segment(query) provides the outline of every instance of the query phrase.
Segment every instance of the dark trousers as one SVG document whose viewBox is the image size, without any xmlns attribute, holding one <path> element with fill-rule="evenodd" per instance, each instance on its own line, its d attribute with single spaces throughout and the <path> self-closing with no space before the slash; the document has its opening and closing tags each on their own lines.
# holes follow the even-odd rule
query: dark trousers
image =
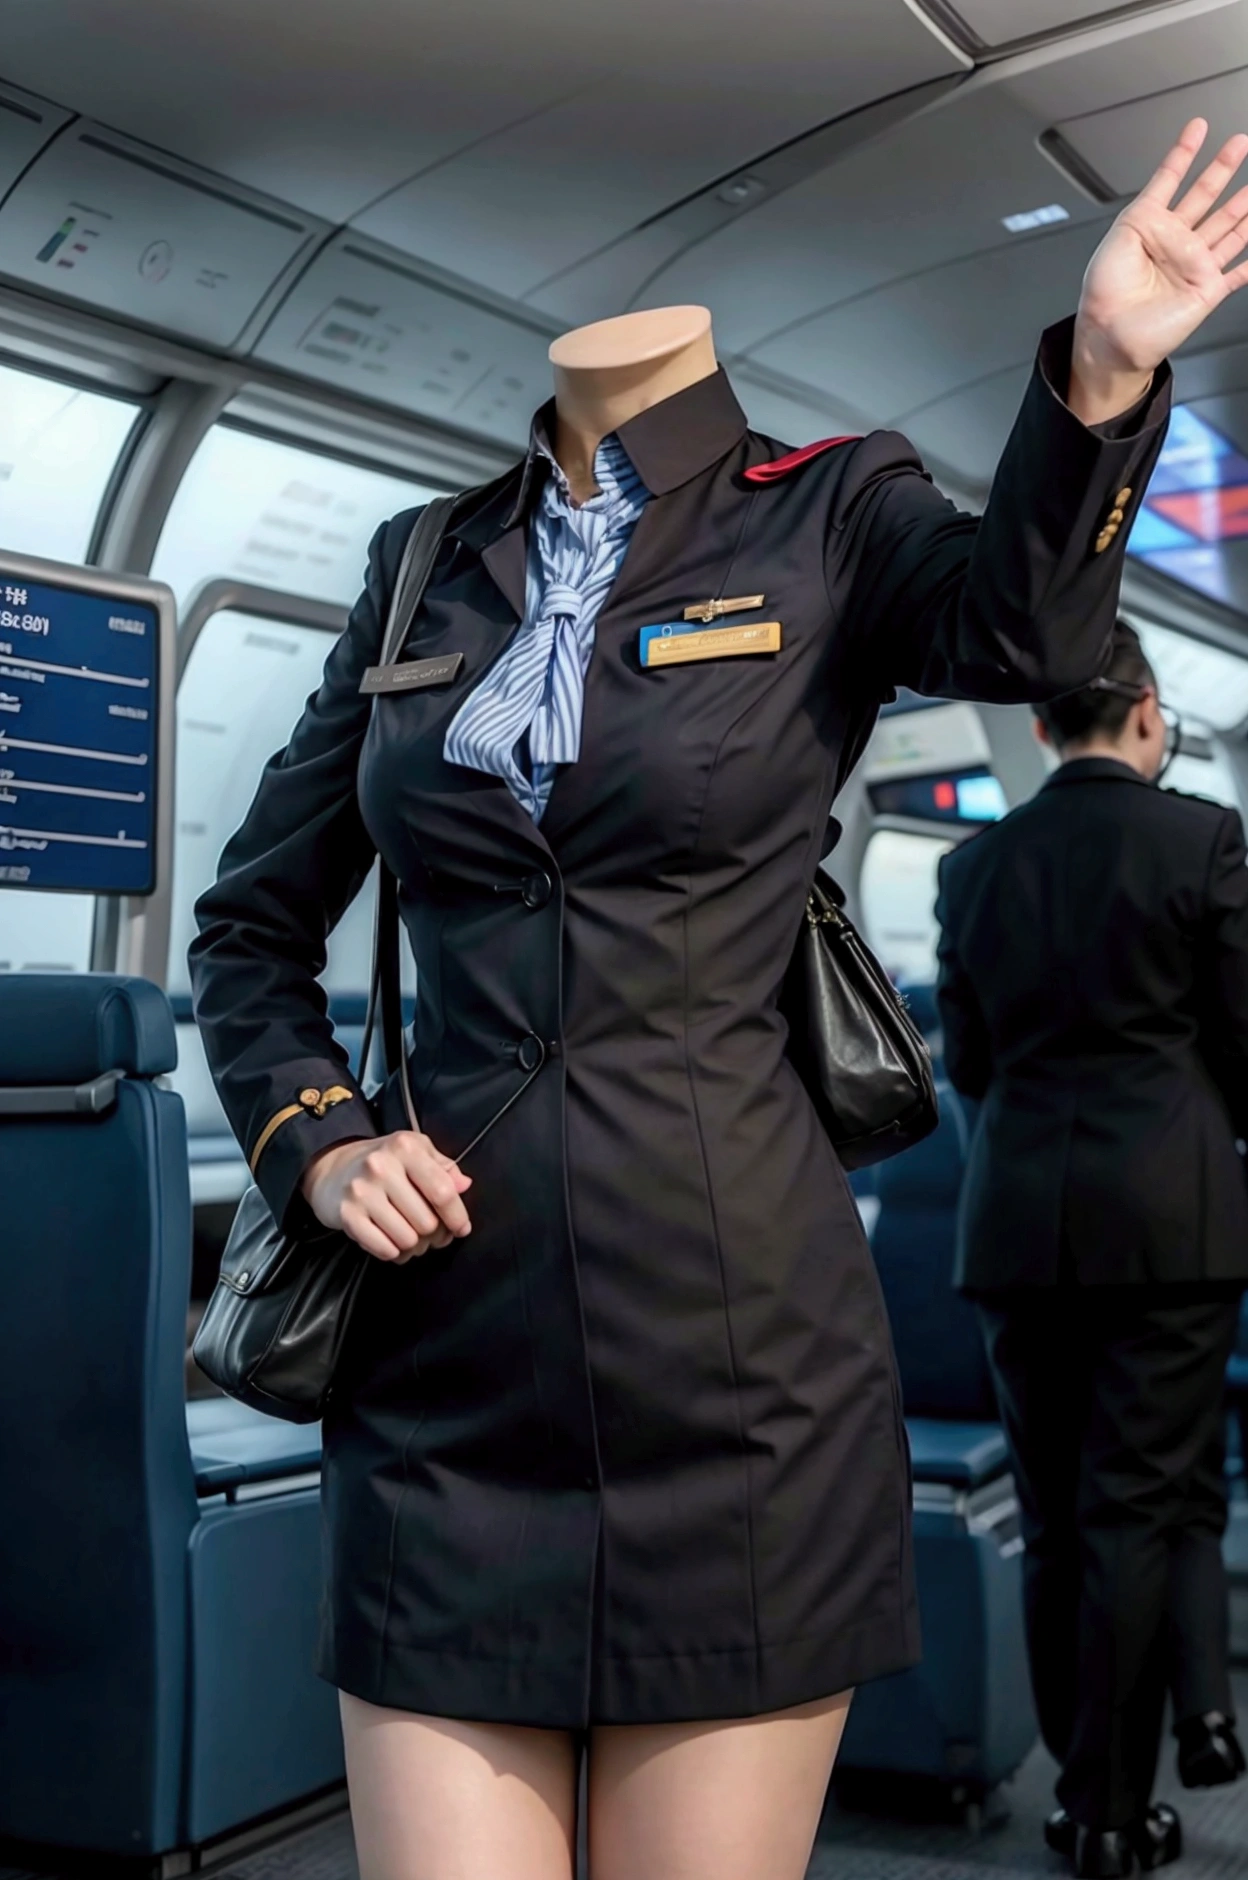
<svg viewBox="0 0 1248 1880">
<path fill-rule="evenodd" d="M 1219 1542 L 1227 1517 L 1221 1465 L 1224 1376 L 1238 1321 L 1238 1290 L 1215 1287 L 1060 1287 L 981 1297 L 978 1306 L 1023 1512 L 1025 1608 L 1032 1681 L 1044 1741 L 1062 1767 L 1057 1798 L 1076 1821 L 1098 1828 L 1122 1828 L 1141 1816 L 1151 1801 L 1168 1683 L 1174 1677 L 1180 1703 L 1228 1710 L 1226 1588 Z"/>
<path fill-rule="evenodd" d="M 1229 1589 L 1222 1547 L 1227 1519 L 1223 1420 L 1218 1418 L 1212 1439 L 1194 1472 L 1183 1528 L 1172 1544 L 1167 1620 L 1169 1655 L 1169 1688 L 1175 1725 L 1214 1712 L 1235 1717 L 1229 1665 Z"/>
</svg>

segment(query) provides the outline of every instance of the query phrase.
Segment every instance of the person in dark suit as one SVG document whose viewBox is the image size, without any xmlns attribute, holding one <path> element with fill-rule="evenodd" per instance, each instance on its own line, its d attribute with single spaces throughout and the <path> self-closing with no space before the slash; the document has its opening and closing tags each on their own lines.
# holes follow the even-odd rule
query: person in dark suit
<svg viewBox="0 0 1248 1880">
<path fill-rule="evenodd" d="M 1049 1843 L 1071 1854 L 1078 1874 L 1115 1875 L 1175 1858 L 1182 1839 L 1174 1810 L 1150 1807 L 1169 1670 L 1177 1692 L 1181 1774 L 1190 1784 L 1230 1778 L 1242 1769 L 1227 1678 L 1226 1595 L 1219 1544 L 1226 1517 L 1221 1455 L 1223 1380 L 1248 1270 L 1248 1188 L 1236 1140 L 1248 1134 L 1248 872 L 1241 821 L 1234 809 L 1155 788 L 1168 742 L 1155 679 L 1133 630 L 1120 622 L 1108 671 L 1086 688 L 1038 708 L 1039 731 L 1062 761 L 1036 797 L 942 861 L 938 993 L 949 1081 L 982 1103 L 962 1197 L 956 1281 L 977 1300 L 1024 1511 L 1026 1611 L 1034 1688 L 1044 1739 L 1062 1767 Z"/>
</svg>

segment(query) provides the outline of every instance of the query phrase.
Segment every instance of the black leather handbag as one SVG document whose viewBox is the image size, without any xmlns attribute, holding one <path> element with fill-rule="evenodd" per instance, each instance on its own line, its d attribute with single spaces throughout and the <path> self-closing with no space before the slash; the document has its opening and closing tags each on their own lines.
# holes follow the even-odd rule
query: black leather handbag
<svg viewBox="0 0 1248 1880">
<path fill-rule="evenodd" d="M 220 1274 L 193 1343 L 193 1356 L 201 1371 L 225 1393 L 254 1408 L 294 1423 L 316 1422 L 323 1413 L 370 1255 L 339 1230 L 308 1228 L 286 1231 L 276 1222 L 259 1188 L 252 1184 L 242 1196 L 221 1262 Z M 418 1128 L 408 1082 L 402 1032 L 397 883 L 384 866 L 380 869 L 370 992 L 360 1062 L 363 1075 L 379 1013 L 387 1077 L 398 1075 L 410 1127 Z M 421 598 L 455 500 L 440 497 L 427 505 L 413 530 L 401 564 L 384 639 L 382 665 L 394 660 Z M 378 1099 L 372 1101 L 379 1128 Z"/>
<path fill-rule="evenodd" d="M 841 890 L 821 871 L 810 891 L 797 944 L 783 987 L 781 1009 L 790 1026 L 789 1053 L 843 1166 L 853 1171 L 887 1159 L 926 1137 L 938 1125 L 939 1113 L 930 1053 L 903 1000 L 844 911 Z"/>
</svg>

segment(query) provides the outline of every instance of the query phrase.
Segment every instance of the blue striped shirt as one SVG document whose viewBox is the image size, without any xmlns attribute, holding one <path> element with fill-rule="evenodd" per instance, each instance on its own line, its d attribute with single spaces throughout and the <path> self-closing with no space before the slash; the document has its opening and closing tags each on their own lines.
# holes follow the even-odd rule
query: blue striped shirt
<svg viewBox="0 0 1248 1880">
<path fill-rule="evenodd" d="M 576 762 L 580 748 L 585 677 L 594 648 L 596 621 L 620 566 L 649 493 L 614 433 L 601 441 L 595 454 L 594 473 L 599 493 L 579 507 L 572 501 L 565 476 L 538 432 L 532 445 L 552 466 L 530 522 L 524 618 L 514 640 L 468 696 L 448 727 L 444 744 L 446 761 L 502 776 L 520 804 L 540 823 L 559 765 Z"/>
</svg>

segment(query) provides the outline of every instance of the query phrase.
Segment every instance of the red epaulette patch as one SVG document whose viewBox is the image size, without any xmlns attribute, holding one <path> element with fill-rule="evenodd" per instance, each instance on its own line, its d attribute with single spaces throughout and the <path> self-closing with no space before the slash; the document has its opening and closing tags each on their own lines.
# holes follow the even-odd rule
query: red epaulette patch
<svg viewBox="0 0 1248 1880">
<path fill-rule="evenodd" d="M 862 441 L 856 436 L 841 436 L 818 441 L 795 450 L 779 458 L 743 471 L 745 480 L 757 484 L 767 484 L 781 479 L 815 457 L 841 445 Z"/>
</svg>

